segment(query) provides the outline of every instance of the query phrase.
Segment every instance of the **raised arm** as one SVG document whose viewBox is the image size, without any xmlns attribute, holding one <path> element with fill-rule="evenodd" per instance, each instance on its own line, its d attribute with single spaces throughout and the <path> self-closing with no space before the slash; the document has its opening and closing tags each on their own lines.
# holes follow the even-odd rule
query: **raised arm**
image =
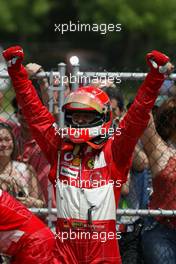
<svg viewBox="0 0 176 264">
<path fill-rule="evenodd" d="M 119 136 L 115 134 L 113 143 L 112 144 L 112 150 L 113 158 L 119 170 L 126 175 L 130 165 L 130 161 L 136 144 L 143 132 L 146 127 L 149 120 L 149 113 L 151 110 L 158 94 L 158 92 L 167 74 L 169 74 L 173 69 L 173 65 L 169 62 L 169 58 L 165 55 L 157 51 L 153 51 L 147 55 L 147 62 L 150 67 L 150 71 L 142 84 L 139 89 L 136 97 L 132 105 L 123 119 L 120 123 L 121 135 Z"/>
<path fill-rule="evenodd" d="M 23 50 L 20 46 L 16 46 L 7 49 L 2 53 L 7 62 L 8 66 L 8 72 L 11 78 L 14 89 L 16 93 L 18 103 L 22 109 L 22 112 L 32 132 L 33 136 L 36 140 L 47 158 L 49 162 L 51 162 L 51 158 L 57 149 L 60 142 L 60 138 L 56 132 L 53 126 L 55 120 L 53 116 L 49 112 L 47 108 L 43 106 L 31 82 L 28 78 L 27 72 L 23 65 L 21 64 L 23 60 L 24 56 Z"/>
</svg>

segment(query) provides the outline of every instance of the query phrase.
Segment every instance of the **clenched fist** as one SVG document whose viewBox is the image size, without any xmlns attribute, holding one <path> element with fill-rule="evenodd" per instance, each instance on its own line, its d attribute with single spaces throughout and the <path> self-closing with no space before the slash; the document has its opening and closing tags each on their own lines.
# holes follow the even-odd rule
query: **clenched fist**
<svg viewBox="0 0 176 264">
<path fill-rule="evenodd" d="M 173 71 L 174 67 L 172 63 L 170 62 L 170 58 L 164 54 L 156 50 L 153 50 L 153 51 L 147 54 L 146 57 L 147 63 L 149 66 L 151 70 L 151 72 L 156 73 L 165 74 L 169 74 Z"/>
<path fill-rule="evenodd" d="M 9 48 L 4 51 L 3 50 L 3 55 L 5 59 L 7 62 L 7 66 L 16 69 L 20 68 L 22 62 L 24 58 L 24 56 L 23 49 L 19 46 L 14 46 Z"/>
</svg>

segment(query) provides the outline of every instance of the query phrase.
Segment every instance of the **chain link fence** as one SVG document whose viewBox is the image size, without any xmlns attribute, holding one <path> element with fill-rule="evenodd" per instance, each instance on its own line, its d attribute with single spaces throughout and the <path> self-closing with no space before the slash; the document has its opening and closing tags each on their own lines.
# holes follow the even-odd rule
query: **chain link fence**
<svg viewBox="0 0 176 264">
<path fill-rule="evenodd" d="M 7 141 L 9 148 L 9 154 L 4 149 L 4 155 L 9 155 L 9 162 L 0 172 L 0 185 L 2 189 L 7 190 L 10 194 L 14 196 L 46 221 L 51 228 L 52 222 L 56 220 L 56 204 L 51 185 L 48 180 L 48 173 L 51 168 L 36 142 L 32 137 L 29 129 L 18 105 L 5 67 L 0 70 L 0 105 L 1 109 L 0 116 L 0 128 L 7 128 L 11 136 L 7 135 L 3 135 L 3 140 Z M 132 102 L 138 88 L 145 77 L 147 73 L 119 73 L 103 72 L 99 73 L 95 72 L 80 72 L 78 64 L 73 65 L 71 74 L 72 80 L 66 75 L 66 64 L 60 63 L 57 70 L 48 72 L 40 72 L 31 78 L 40 98 L 57 120 L 59 127 L 64 127 L 64 116 L 62 110 L 66 89 L 68 93 L 71 85 L 71 90 L 76 90 L 79 84 L 85 85 L 96 81 L 104 86 L 101 82 L 107 79 L 115 84 L 114 89 L 118 89 L 120 93 L 122 101 L 116 106 L 121 106 L 119 120 L 123 115 Z M 120 207 L 117 211 L 117 219 L 119 223 L 129 223 L 133 222 L 140 216 L 155 216 L 176 217 L 176 210 L 172 210 L 173 208 L 168 207 L 169 211 L 160 208 L 156 210 L 148 210 L 147 205 L 153 190 L 152 183 L 152 175 L 154 170 L 151 167 L 151 162 L 156 170 L 156 163 L 160 167 L 160 162 L 156 160 L 151 161 L 150 152 L 151 146 L 147 147 L 146 138 L 142 143 L 140 141 L 136 150 L 137 165 L 132 168 L 126 186 L 123 186 Z M 164 156 L 163 152 L 168 151 L 169 158 L 173 158 L 175 154 L 175 146 L 171 145 L 169 149 L 159 148 L 160 154 L 157 159 L 160 160 Z M 176 74 L 170 75 L 170 87 L 174 91 L 173 82 L 176 78 Z M 155 105 L 159 107 L 164 98 L 158 98 L 162 101 Z M 155 147 L 154 139 L 149 139 Z M 170 143 L 169 137 L 167 138 L 168 144 Z M 169 91 L 167 95 L 172 96 Z M 136 179 L 138 175 L 141 179 Z M 162 195 L 158 197 L 162 200 Z M 145 190 L 145 198 L 143 193 Z"/>
</svg>

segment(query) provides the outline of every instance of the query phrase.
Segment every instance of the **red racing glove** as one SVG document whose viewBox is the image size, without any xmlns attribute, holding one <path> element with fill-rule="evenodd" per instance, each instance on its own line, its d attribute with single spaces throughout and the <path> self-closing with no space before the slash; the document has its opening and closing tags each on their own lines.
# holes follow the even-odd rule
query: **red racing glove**
<svg viewBox="0 0 176 264">
<path fill-rule="evenodd" d="M 15 47 L 11 47 L 7 49 L 2 53 L 4 57 L 7 62 L 8 69 L 9 68 L 10 68 L 14 70 L 19 70 L 21 68 L 21 64 L 24 58 L 24 56 L 23 49 L 19 46 L 13 46 Z"/>
<path fill-rule="evenodd" d="M 24 80 L 28 80 L 28 75 L 26 70 L 22 64 L 22 62 L 24 58 L 24 54 L 23 49 L 19 46 L 14 46 L 7 49 L 2 53 L 7 63 L 8 68 L 8 72 L 12 80 L 12 84 L 13 83 L 17 81 Z"/>
<path fill-rule="evenodd" d="M 147 54 L 146 57 L 147 64 L 148 64 L 150 68 L 152 73 L 159 74 L 163 74 L 167 73 L 167 72 L 169 68 L 170 62 L 170 58 L 164 54 L 156 50 L 153 50 L 153 51 Z"/>
</svg>

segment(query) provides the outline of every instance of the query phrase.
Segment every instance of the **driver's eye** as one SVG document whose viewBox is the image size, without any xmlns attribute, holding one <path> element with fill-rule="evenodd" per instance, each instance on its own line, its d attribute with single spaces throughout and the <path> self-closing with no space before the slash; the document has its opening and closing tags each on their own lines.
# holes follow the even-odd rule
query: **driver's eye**
<svg viewBox="0 0 176 264">
<path fill-rule="evenodd" d="M 93 120 L 91 119 L 93 118 L 91 114 L 87 113 L 74 113 L 72 116 L 72 120 L 75 122 L 83 122 L 87 123 Z"/>
<path fill-rule="evenodd" d="M 73 114 L 72 117 L 73 119 L 77 119 L 81 116 L 78 114 Z"/>
</svg>

